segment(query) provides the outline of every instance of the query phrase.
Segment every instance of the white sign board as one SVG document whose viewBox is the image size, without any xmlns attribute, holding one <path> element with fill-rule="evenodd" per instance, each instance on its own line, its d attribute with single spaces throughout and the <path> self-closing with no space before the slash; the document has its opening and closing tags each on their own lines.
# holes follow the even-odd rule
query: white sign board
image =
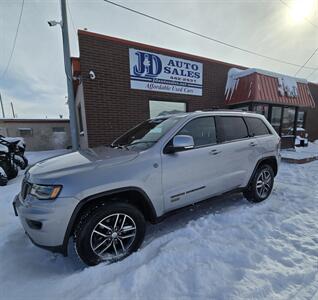
<svg viewBox="0 0 318 300">
<path fill-rule="evenodd" d="M 173 57 L 134 49 L 129 49 L 130 73 L 130 78 L 131 88 L 134 89 L 154 91 L 202 96 L 203 78 L 203 67 L 202 63 L 192 61 Z"/>
</svg>

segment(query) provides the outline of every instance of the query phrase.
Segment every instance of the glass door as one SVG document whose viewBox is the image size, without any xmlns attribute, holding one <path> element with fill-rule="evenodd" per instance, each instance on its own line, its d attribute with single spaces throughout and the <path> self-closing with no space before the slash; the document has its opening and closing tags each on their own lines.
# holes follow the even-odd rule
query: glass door
<svg viewBox="0 0 318 300">
<path fill-rule="evenodd" d="M 294 134 L 294 127 L 296 110 L 295 107 L 284 107 L 283 114 L 281 132 L 281 136 L 293 136 Z"/>
<path fill-rule="evenodd" d="M 274 106 L 272 108 L 271 118 L 270 122 L 271 124 L 278 134 L 280 134 L 281 126 L 282 111 L 282 107 Z"/>
</svg>

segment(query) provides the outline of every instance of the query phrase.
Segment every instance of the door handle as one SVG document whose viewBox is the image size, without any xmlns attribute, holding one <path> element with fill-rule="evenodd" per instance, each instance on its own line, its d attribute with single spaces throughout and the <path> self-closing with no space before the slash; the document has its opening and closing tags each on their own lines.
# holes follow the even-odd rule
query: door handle
<svg viewBox="0 0 318 300">
<path fill-rule="evenodd" d="M 250 146 L 254 147 L 258 145 L 257 144 L 256 142 L 250 142 Z"/>
<path fill-rule="evenodd" d="M 214 149 L 209 152 L 211 155 L 216 155 L 220 153 L 221 153 L 221 151 L 216 149 Z"/>
</svg>

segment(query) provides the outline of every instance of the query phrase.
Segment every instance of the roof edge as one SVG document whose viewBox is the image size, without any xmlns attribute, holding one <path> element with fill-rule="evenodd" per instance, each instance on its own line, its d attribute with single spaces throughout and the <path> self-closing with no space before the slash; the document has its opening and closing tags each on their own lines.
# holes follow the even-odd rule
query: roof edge
<svg viewBox="0 0 318 300">
<path fill-rule="evenodd" d="M 98 33 L 88 31 L 79 29 L 78 31 L 78 35 L 84 35 L 94 37 L 103 40 L 112 41 L 121 44 L 125 45 L 145 48 L 145 47 L 153 50 L 154 51 L 163 51 L 168 52 L 172 55 L 180 55 L 186 57 L 190 59 L 196 59 L 209 62 L 226 65 L 230 67 L 236 67 L 245 69 L 249 67 L 247 67 L 231 63 L 221 61 L 210 58 L 208 58 L 201 56 L 187 53 L 170 49 L 147 44 L 129 40 L 124 39 L 110 36 Z"/>
</svg>

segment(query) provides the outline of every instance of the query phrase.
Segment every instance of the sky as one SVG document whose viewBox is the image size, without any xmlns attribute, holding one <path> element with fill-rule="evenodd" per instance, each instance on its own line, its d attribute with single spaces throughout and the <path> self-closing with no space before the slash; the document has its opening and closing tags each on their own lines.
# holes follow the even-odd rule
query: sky
<svg viewBox="0 0 318 300">
<path fill-rule="evenodd" d="M 217 0 L 177 0 L 113 1 L 194 31 L 252 51 L 301 65 L 309 58 L 318 46 L 318 0 Z M 15 112 L 19 118 L 57 118 L 61 115 L 68 117 L 66 78 L 64 70 L 62 35 L 59 26 L 48 27 L 47 20 L 60 20 L 60 11 L 59 0 L 25 0 L 24 8 L 15 48 L 8 70 L 2 77 L 10 56 L 17 27 L 22 0 L 0 0 L 0 89 L 7 117 L 12 117 L 10 102 L 13 102 Z M 262 58 L 206 40 L 134 14 L 100 0 L 68 0 L 69 30 L 72 56 L 79 56 L 77 37 L 77 28 L 135 41 L 250 67 L 264 69 L 293 76 L 299 68 Z M 318 50 L 316 54 L 306 66 L 318 68 Z M 296 76 L 306 78 L 313 72 L 309 69 L 304 69 Z M 318 70 L 307 79 L 318 84 Z"/>
</svg>

